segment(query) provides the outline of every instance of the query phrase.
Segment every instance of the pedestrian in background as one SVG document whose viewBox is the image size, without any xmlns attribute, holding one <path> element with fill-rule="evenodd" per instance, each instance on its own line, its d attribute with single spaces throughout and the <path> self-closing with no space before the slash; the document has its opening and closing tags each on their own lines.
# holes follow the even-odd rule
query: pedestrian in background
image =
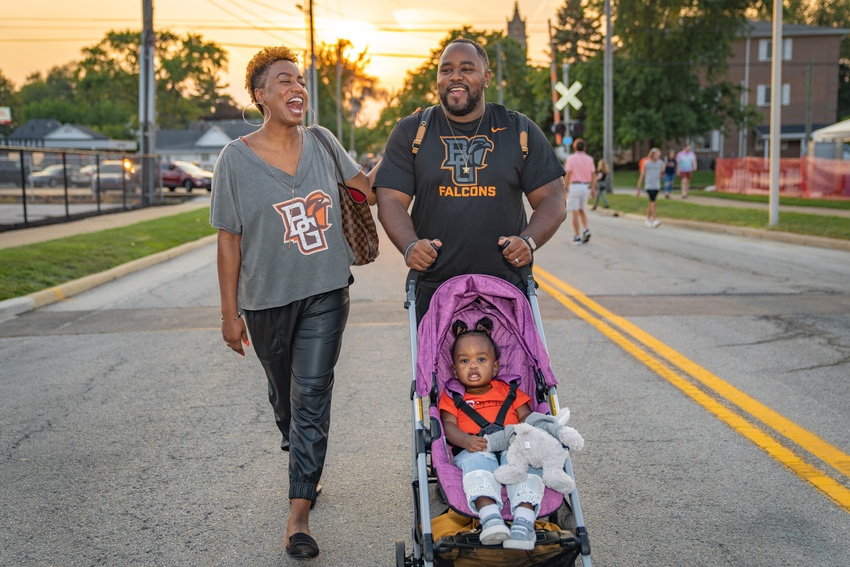
<svg viewBox="0 0 850 567">
<path fill-rule="evenodd" d="M 596 175 L 596 195 L 592 209 L 593 210 L 597 209 L 600 198 L 603 202 L 603 207 L 607 209 L 609 206 L 605 193 L 609 190 L 608 185 L 608 179 L 610 171 L 607 163 L 603 160 L 599 160 L 597 164 Z"/>
<path fill-rule="evenodd" d="M 579 138 L 574 141 L 573 146 L 574 153 L 567 158 L 565 164 L 566 174 L 563 181 L 567 191 L 567 211 L 570 215 L 574 232 L 573 245 L 580 245 L 588 242 L 591 236 L 586 213 L 589 198 L 593 196 L 596 190 L 596 176 L 593 158 L 585 153 L 586 143 L 583 139 Z M 582 226 L 584 230 L 580 232 Z"/>
<path fill-rule="evenodd" d="M 681 191 L 683 199 L 687 198 L 689 190 L 691 178 L 697 167 L 697 161 L 696 156 L 692 150 L 690 144 L 686 144 L 682 150 L 676 154 L 677 170 L 678 174 L 681 179 Z"/>
<path fill-rule="evenodd" d="M 655 228 L 660 225 L 656 215 L 656 200 L 661 187 L 661 181 L 664 163 L 660 158 L 661 153 L 658 148 L 652 148 L 648 154 L 637 183 L 637 191 L 636 196 L 640 196 L 642 182 L 644 184 L 649 200 L 645 225 L 651 228 Z"/>
<path fill-rule="evenodd" d="M 665 160 L 663 185 L 665 198 L 669 200 L 676 174 L 677 165 L 676 158 L 676 154 L 674 150 L 670 149 Z"/>
</svg>

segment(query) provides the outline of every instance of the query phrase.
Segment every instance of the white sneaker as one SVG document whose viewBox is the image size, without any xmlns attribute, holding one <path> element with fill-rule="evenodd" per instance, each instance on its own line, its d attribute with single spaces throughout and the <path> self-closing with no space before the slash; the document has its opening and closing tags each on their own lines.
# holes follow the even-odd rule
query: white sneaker
<svg viewBox="0 0 850 567">
<path fill-rule="evenodd" d="M 651 221 L 648 219 L 646 219 L 645 222 L 645 226 L 651 228 L 652 226 L 652 221 Z"/>
<path fill-rule="evenodd" d="M 522 518 L 515 518 L 511 526 L 509 538 L 503 541 L 503 547 L 507 549 L 532 550 L 536 542 L 536 535 L 533 522 Z"/>
<path fill-rule="evenodd" d="M 575 236 L 572 242 L 572 245 L 577 246 L 575 245 L 580 245 L 584 242 L 582 242 L 582 238 L 579 236 Z"/>
<path fill-rule="evenodd" d="M 481 520 L 481 526 L 482 530 L 479 538 L 481 543 L 485 545 L 496 545 L 500 544 L 508 538 L 511 532 L 504 522 L 503 518 L 498 514 L 493 514 Z"/>
<path fill-rule="evenodd" d="M 656 228 L 662 223 L 656 219 L 652 221 L 651 226 L 652 228 Z"/>
</svg>

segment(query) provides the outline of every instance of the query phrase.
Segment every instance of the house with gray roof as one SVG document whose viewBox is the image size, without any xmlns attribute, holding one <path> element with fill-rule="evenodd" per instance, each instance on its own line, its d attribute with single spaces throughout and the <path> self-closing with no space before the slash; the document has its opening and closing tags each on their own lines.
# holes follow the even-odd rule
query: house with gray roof
<svg viewBox="0 0 850 567">
<path fill-rule="evenodd" d="M 114 140 L 85 126 L 74 124 L 63 124 L 59 121 L 54 119 L 34 119 L 28 121 L 10 134 L 7 138 L 0 140 L 3 145 L 51 149 L 107 150 L 111 151 L 136 151 L 137 143 L 131 140 Z"/>
<path fill-rule="evenodd" d="M 222 149 L 233 140 L 257 130 L 260 125 L 251 125 L 241 120 L 200 121 L 192 124 L 187 128 L 179 130 L 157 130 L 156 135 L 156 154 L 161 157 L 162 161 L 186 161 L 195 163 L 208 170 L 212 169 Z"/>
</svg>

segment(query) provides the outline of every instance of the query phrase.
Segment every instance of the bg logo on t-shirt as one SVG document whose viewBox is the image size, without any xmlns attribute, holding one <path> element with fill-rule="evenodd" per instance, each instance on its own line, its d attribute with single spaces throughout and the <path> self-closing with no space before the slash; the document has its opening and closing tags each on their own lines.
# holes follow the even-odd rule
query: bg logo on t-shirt
<svg viewBox="0 0 850 567">
<path fill-rule="evenodd" d="M 328 219 L 328 209 L 332 204 L 331 198 L 321 190 L 316 190 L 305 198 L 296 198 L 273 205 L 281 216 L 285 227 L 284 243 L 295 242 L 302 254 L 310 254 L 327 249 L 327 243 L 325 237 L 325 232 L 330 226 Z"/>
<path fill-rule="evenodd" d="M 452 171 L 453 184 L 458 185 L 477 185 L 477 176 L 478 170 L 487 167 L 486 160 L 487 153 L 493 149 L 493 143 L 487 136 L 481 135 L 471 139 L 463 136 L 443 137 L 441 139 L 445 147 L 446 156 L 440 168 Z"/>
</svg>

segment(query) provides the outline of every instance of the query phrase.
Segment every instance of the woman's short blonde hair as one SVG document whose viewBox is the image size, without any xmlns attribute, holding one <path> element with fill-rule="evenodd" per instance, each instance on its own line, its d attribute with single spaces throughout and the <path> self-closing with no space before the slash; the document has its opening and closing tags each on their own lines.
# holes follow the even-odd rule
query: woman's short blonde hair
<svg viewBox="0 0 850 567">
<path fill-rule="evenodd" d="M 252 101 L 264 115 L 264 109 L 257 101 L 255 95 L 255 89 L 261 88 L 265 80 L 269 67 L 276 62 L 282 60 L 289 61 L 298 66 L 298 55 L 292 50 L 284 46 L 277 47 L 267 47 L 255 54 L 248 64 L 246 70 L 246 79 L 245 86 L 248 91 Z"/>
</svg>

